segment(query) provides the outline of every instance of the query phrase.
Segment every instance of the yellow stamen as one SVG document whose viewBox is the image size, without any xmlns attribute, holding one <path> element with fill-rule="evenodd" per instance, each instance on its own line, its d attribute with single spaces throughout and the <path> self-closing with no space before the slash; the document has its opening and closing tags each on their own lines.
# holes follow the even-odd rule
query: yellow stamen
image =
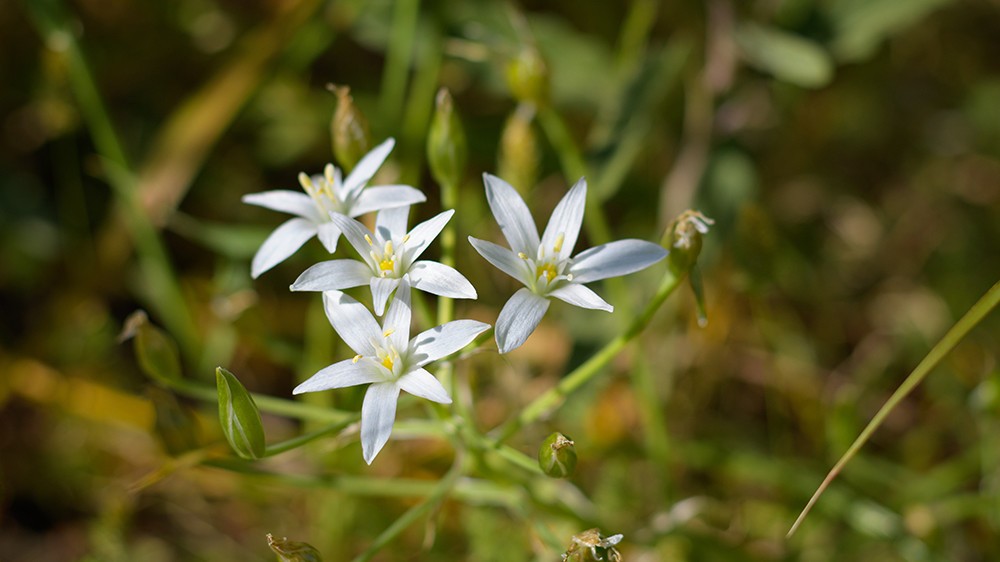
<svg viewBox="0 0 1000 562">
<path fill-rule="evenodd" d="M 364 238 L 369 245 L 373 247 L 374 245 L 372 240 L 368 234 L 366 234 L 365 233 Z"/>
<path fill-rule="evenodd" d="M 564 241 L 564 237 L 565 239 L 564 233 L 560 233 L 557 237 L 553 248 L 556 253 L 560 252 L 562 248 Z"/>
<path fill-rule="evenodd" d="M 521 252 L 518 252 L 517 256 L 521 259 L 528 259 L 528 257 L 525 253 Z"/>
<path fill-rule="evenodd" d="M 387 356 L 382 359 L 382 365 L 391 371 L 392 371 L 394 363 L 392 359 L 389 355 L 385 355 Z"/>
<path fill-rule="evenodd" d="M 394 271 L 394 260 L 390 259 L 384 259 L 379 262 L 379 266 L 383 273 L 390 272 Z"/>
<path fill-rule="evenodd" d="M 385 242 L 383 254 L 385 255 L 389 255 L 393 254 L 393 246 L 391 240 Z"/>
<path fill-rule="evenodd" d="M 358 354 L 359 355 L 355 355 L 352 360 L 352 363 L 355 364 L 363 357 L 362 355 Z"/>
<path fill-rule="evenodd" d="M 405 234 L 401 241 L 404 244 L 406 244 L 410 238 L 410 236 L 409 234 Z"/>
<path fill-rule="evenodd" d="M 547 263 L 537 267 L 536 274 L 536 278 L 543 276 L 550 282 L 556 277 L 558 273 L 555 266 L 551 263 Z"/>
<path fill-rule="evenodd" d="M 390 329 L 386 329 L 383 333 L 383 337 L 386 338 L 393 334 L 395 332 L 394 328 L 388 328 Z"/>
<path fill-rule="evenodd" d="M 330 184 L 334 184 L 334 168 L 332 164 L 327 164 L 324 169 L 324 174 L 327 180 Z"/>
<path fill-rule="evenodd" d="M 314 187 L 311 178 L 307 174 L 300 172 L 299 177 L 298 175 L 298 180 L 300 184 L 307 192 Z"/>
</svg>

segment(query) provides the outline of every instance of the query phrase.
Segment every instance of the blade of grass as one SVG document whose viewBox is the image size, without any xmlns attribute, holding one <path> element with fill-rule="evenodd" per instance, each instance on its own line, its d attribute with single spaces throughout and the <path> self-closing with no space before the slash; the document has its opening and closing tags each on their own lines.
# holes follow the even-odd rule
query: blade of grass
<svg viewBox="0 0 1000 562">
<path fill-rule="evenodd" d="M 850 460 L 854 458 L 861 448 L 895 408 L 941 361 L 960 341 L 1000 303 L 1000 282 L 997 282 L 942 338 L 907 377 L 879 410 L 849 448 L 828 473 L 797 518 L 786 535 L 788 539 L 794 534 L 820 497 Z"/>
</svg>

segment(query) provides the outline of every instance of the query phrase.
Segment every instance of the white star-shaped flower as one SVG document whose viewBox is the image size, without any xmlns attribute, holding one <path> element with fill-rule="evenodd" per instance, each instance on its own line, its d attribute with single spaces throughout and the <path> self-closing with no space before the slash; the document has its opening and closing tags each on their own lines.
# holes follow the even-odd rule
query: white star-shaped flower
<svg viewBox="0 0 1000 562">
<path fill-rule="evenodd" d="M 406 206 L 426 200 L 424 194 L 411 186 L 397 185 L 364 188 L 385 160 L 394 145 L 394 140 L 390 138 L 365 155 L 343 181 L 340 170 L 331 164 L 326 165 L 323 175 L 308 176 L 300 172 L 299 181 L 305 193 L 287 190 L 277 190 L 245 195 L 242 202 L 290 214 L 297 216 L 282 224 L 266 239 L 252 260 L 251 275 L 255 278 L 288 258 L 307 241 L 317 235 L 324 246 L 331 253 L 335 251 L 341 231 L 330 219 L 330 212 L 336 212 L 352 217 L 387 208 Z"/>
<path fill-rule="evenodd" d="M 581 178 L 556 206 L 541 239 L 526 204 L 514 188 L 498 177 L 483 174 L 488 203 L 511 249 L 469 236 L 470 243 L 489 262 L 524 285 L 505 304 L 497 319 L 495 333 L 499 351 L 506 353 L 520 346 L 536 328 L 549 306 L 549 297 L 555 297 L 575 306 L 612 312 L 613 307 L 583 284 L 590 282 L 631 273 L 641 270 L 664 258 L 668 252 L 658 244 L 634 239 L 619 240 L 592 248 L 570 257 L 577 239 L 583 218 L 586 196 L 586 181 Z"/>
<path fill-rule="evenodd" d="M 332 221 L 343 233 L 364 261 L 344 259 L 326 261 L 314 265 L 301 274 L 291 286 L 292 291 L 316 291 L 339 290 L 370 284 L 373 297 L 373 306 L 377 315 L 382 316 L 389 297 L 399 284 L 403 276 L 408 275 L 412 288 L 445 297 L 475 299 L 478 295 L 470 282 L 454 268 L 434 261 L 417 259 L 440 232 L 454 213 L 453 209 L 445 211 L 407 231 L 408 206 L 379 211 L 376 217 L 375 233 L 371 232 L 360 222 L 337 213 L 331 214 Z"/>
<path fill-rule="evenodd" d="M 293 390 L 294 394 L 369 384 L 362 407 L 361 438 L 364 459 L 369 465 L 390 437 L 395 417 L 397 400 L 400 390 L 443 404 L 452 403 L 448 393 L 436 378 L 423 367 L 429 363 L 462 349 L 488 328 L 488 324 L 472 320 L 456 320 L 425 331 L 410 339 L 411 304 L 409 280 L 404 275 L 381 326 L 364 305 L 339 291 L 328 291 L 323 293 L 326 314 L 337 333 L 357 354 L 354 358 L 338 362 L 321 370 Z"/>
</svg>

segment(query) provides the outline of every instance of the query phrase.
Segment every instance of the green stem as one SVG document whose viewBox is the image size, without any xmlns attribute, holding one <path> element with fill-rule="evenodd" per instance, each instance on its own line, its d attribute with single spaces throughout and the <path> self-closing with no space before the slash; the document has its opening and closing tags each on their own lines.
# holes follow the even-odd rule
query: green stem
<svg viewBox="0 0 1000 562">
<path fill-rule="evenodd" d="M 322 421 L 329 423 L 341 423 L 354 418 L 355 414 L 323 407 L 256 393 L 250 393 L 259 410 L 278 415 L 305 420 Z M 218 391 L 215 387 L 188 380 L 167 380 L 160 381 L 181 394 L 208 402 L 218 402 Z"/>
<path fill-rule="evenodd" d="M 1000 282 L 997 282 L 944 336 L 930 351 L 890 397 L 826 476 L 795 521 L 786 535 L 787 539 L 794 534 L 819 498 L 850 460 L 854 458 L 860 449 L 880 426 L 891 412 L 942 360 L 956 345 L 1000 303 Z"/>
<path fill-rule="evenodd" d="M 355 415 L 345 420 L 332 424 L 308 433 L 303 434 L 281 442 L 268 445 L 265 450 L 264 457 L 271 457 L 297 448 L 325 435 L 338 431 L 357 421 L 361 416 Z"/>
<path fill-rule="evenodd" d="M 499 428 L 498 444 L 506 441 L 521 428 L 540 419 L 560 407 L 566 397 L 592 379 L 633 339 L 643 331 L 661 305 L 677 288 L 683 279 L 683 275 L 676 275 L 668 268 L 656 293 L 644 309 L 632 322 L 625 331 L 612 340 L 593 356 L 562 379 L 560 383 L 537 398 L 523 409 L 520 414 Z"/>
</svg>

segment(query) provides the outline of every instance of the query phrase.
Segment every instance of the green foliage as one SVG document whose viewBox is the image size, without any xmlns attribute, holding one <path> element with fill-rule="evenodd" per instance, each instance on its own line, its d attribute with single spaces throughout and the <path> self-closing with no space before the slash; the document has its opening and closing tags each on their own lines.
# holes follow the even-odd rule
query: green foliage
<svg viewBox="0 0 1000 562">
<path fill-rule="evenodd" d="M 986 560 L 1000 558 L 1000 446 L 1000 323 L 988 315 L 896 406 L 830 485 L 791 540 L 783 536 L 823 477 L 908 374 L 1000 275 L 1000 84 L 996 77 L 995 8 L 987 3 L 934 0 L 794 0 L 768 3 L 635 1 L 583 3 L 425 2 L 294 0 L 258 3 L 182 0 L 174 12 L 152 2 L 0 2 L 0 50 L 7 87 L 0 95 L 0 369 L 0 448 L 1 498 L 0 559 L 164 560 L 258 560 L 274 556 L 260 539 L 271 529 L 309 542 L 329 560 L 548 560 L 592 554 L 572 537 L 595 526 L 627 537 L 614 546 L 625 560 Z M 256 282 L 247 277 L 251 257 L 281 218 L 239 201 L 245 193 L 296 188 L 295 176 L 329 163 L 335 98 L 324 87 L 329 82 L 351 87 L 354 105 L 369 117 L 373 142 L 392 136 L 398 141 L 378 180 L 421 187 L 429 201 L 411 210 L 411 225 L 449 206 L 458 210 L 427 258 L 447 255 L 478 289 L 480 299 L 437 308 L 449 317 L 495 318 L 512 286 L 468 248 L 467 235 L 498 241 L 478 177 L 498 169 L 520 189 L 536 218 L 547 216 L 565 188 L 583 174 L 591 187 L 582 246 L 627 236 L 673 244 L 671 220 L 688 207 L 715 219 L 710 235 L 670 254 L 676 280 L 662 286 L 666 265 L 625 280 L 592 285 L 616 310 L 600 315 L 555 303 L 529 346 L 501 359 L 485 343 L 454 358 L 446 385 L 455 404 L 440 411 L 402 394 L 392 440 L 371 469 L 361 463 L 357 442 L 364 393 L 353 389 L 294 398 L 288 391 L 322 366 L 347 356 L 312 298 L 286 289 L 305 266 L 350 255 L 348 244 L 331 257 L 315 240 Z M 434 94 L 443 86 L 453 93 L 467 148 L 451 190 L 438 191 L 432 145 Z M 537 464 L 536 447 L 555 426 L 573 436 L 579 459 L 572 479 L 550 479 Z M 134 354 L 113 340 L 125 313 L 145 308 L 157 323 L 135 326 Z M 216 405 L 227 440 L 243 459 L 214 442 Z M 678 298 L 644 316 L 648 304 L 686 283 Z M 251 397 L 235 377 L 214 365 L 230 365 L 261 391 Z M 433 317 L 434 301 L 414 302 L 418 325 Z M 258 410 L 268 413 L 266 446 Z M 511 67 L 526 51 L 539 58 Z"/>
<path fill-rule="evenodd" d="M 753 24 L 745 24 L 738 29 L 735 37 L 743 55 L 751 65 L 780 79 L 799 86 L 815 88 L 825 86 L 833 77 L 833 63 L 822 47 L 807 39 L 776 29 Z"/>
</svg>

